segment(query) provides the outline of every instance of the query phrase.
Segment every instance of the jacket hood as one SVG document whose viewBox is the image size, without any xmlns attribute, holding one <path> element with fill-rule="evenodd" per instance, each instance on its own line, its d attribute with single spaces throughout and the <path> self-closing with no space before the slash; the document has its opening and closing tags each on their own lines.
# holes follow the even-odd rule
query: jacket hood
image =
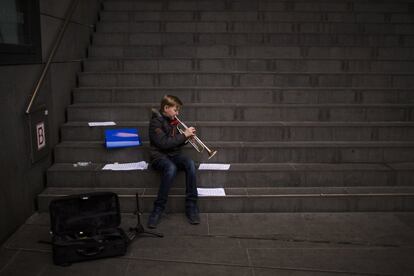
<svg viewBox="0 0 414 276">
<path fill-rule="evenodd" d="M 154 108 L 151 109 L 152 114 L 152 118 L 158 118 L 163 117 L 163 116 L 160 111 Z"/>
<path fill-rule="evenodd" d="M 151 109 L 152 114 L 152 118 L 151 116 L 152 120 L 154 118 L 163 118 L 168 121 L 170 121 L 172 120 L 168 117 L 163 115 L 160 110 L 158 110 L 154 108 Z"/>
</svg>

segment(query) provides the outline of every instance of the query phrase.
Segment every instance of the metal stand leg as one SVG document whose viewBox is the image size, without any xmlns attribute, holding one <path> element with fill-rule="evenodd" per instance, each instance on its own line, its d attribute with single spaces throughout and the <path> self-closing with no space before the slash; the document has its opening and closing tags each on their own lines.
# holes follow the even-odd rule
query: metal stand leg
<svg viewBox="0 0 414 276">
<path fill-rule="evenodd" d="M 130 230 L 130 238 L 131 242 L 133 240 L 138 236 L 142 234 L 146 234 L 162 238 L 164 235 L 161 233 L 160 233 L 153 231 L 146 230 L 143 226 L 141 222 L 141 214 L 140 210 L 138 193 L 136 193 L 136 202 L 137 208 L 136 213 L 137 219 L 137 223 L 136 227 L 131 227 Z"/>
</svg>

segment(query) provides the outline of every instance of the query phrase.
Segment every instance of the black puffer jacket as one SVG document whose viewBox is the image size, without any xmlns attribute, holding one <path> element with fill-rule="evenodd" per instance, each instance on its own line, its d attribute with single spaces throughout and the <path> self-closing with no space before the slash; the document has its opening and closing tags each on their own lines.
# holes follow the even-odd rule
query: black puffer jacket
<svg viewBox="0 0 414 276">
<path fill-rule="evenodd" d="M 173 122 L 170 118 L 163 115 L 158 110 L 152 109 L 152 117 L 150 121 L 149 128 L 150 148 L 150 152 L 151 162 L 155 161 L 154 160 L 168 156 L 173 156 L 179 154 L 181 150 L 181 147 L 185 144 L 186 138 L 184 134 L 180 134 L 176 127 L 176 125 L 172 125 Z"/>
</svg>

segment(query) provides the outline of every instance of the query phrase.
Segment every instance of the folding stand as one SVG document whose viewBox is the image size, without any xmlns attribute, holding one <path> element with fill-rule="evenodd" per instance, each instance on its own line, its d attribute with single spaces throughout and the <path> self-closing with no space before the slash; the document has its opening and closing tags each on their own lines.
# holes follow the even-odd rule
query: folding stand
<svg viewBox="0 0 414 276">
<path fill-rule="evenodd" d="M 164 235 L 161 233 L 156 232 L 147 230 L 144 228 L 141 222 L 141 217 L 140 219 L 141 213 L 139 204 L 139 200 L 138 193 L 136 193 L 136 205 L 137 207 L 136 211 L 137 219 L 137 223 L 136 227 L 131 227 L 130 230 L 129 237 L 132 242 L 138 235 L 144 234 L 153 235 L 153 236 L 162 238 Z"/>
</svg>

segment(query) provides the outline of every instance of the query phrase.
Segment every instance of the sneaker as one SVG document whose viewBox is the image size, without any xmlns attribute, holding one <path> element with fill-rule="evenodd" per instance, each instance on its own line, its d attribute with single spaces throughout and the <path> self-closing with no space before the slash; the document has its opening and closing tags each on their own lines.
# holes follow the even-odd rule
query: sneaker
<svg viewBox="0 0 414 276">
<path fill-rule="evenodd" d="M 150 215 L 148 219 L 147 226 L 147 227 L 152 229 L 156 228 L 159 223 L 161 219 L 162 213 L 161 211 L 156 211 L 154 210 Z"/>
<path fill-rule="evenodd" d="M 190 224 L 195 225 L 200 224 L 200 220 L 199 211 L 197 207 L 193 207 L 195 208 L 187 209 L 186 212 L 186 216 Z"/>
</svg>

